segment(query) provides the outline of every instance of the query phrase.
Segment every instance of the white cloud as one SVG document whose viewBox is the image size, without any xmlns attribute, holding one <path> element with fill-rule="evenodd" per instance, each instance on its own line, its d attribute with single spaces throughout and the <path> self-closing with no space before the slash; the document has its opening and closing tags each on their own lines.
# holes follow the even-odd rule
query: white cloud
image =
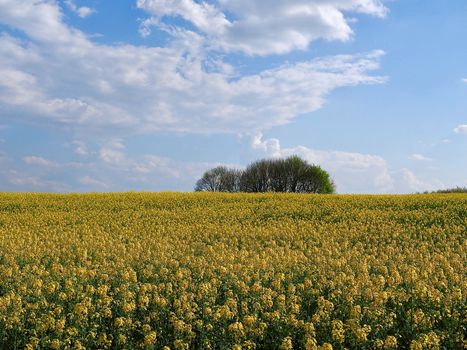
<svg viewBox="0 0 467 350">
<path fill-rule="evenodd" d="M 465 83 L 467 83 L 467 78 L 461 80 Z"/>
<path fill-rule="evenodd" d="M 35 40 L 55 46 L 66 44 L 89 46 L 84 34 L 79 31 L 64 24 L 62 12 L 56 1 L 42 0 L 23 0 L 20 5 L 17 0 L 0 0 L 0 22 L 11 27 L 22 31 L 29 37 Z M 76 47 L 62 47 L 62 51 L 69 49 L 73 50 Z"/>
<path fill-rule="evenodd" d="M 143 26 L 149 31 L 148 25 L 160 25 L 159 19 L 168 16 L 179 16 L 192 23 L 203 32 L 210 33 L 222 32 L 230 24 L 225 15 L 214 5 L 204 2 L 196 2 L 192 0 L 137 0 L 137 7 L 145 10 L 155 15 L 149 21 L 143 22 Z"/>
<path fill-rule="evenodd" d="M 24 157 L 23 162 L 15 162 L 0 151 L 0 161 L 2 165 L 0 169 L 0 188 L 24 191 L 46 191 L 59 192 L 106 191 L 151 190 L 155 191 L 180 190 L 191 191 L 197 179 L 201 177 L 205 170 L 220 165 L 239 167 L 235 164 L 229 164 L 202 162 L 180 161 L 154 154 L 146 154 L 133 156 L 125 152 L 124 146 L 118 141 L 113 141 L 106 144 L 96 152 L 92 148 L 88 149 L 88 155 L 85 162 L 80 163 L 51 160 L 38 156 L 32 156 Z M 103 160 L 100 150 L 104 149 L 118 151 L 120 155 L 116 156 L 111 152 L 106 153 Z"/>
<path fill-rule="evenodd" d="M 9 186 L 6 188 L 12 188 L 16 190 L 23 191 L 32 191 L 63 192 L 68 190 L 67 185 L 56 181 L 45 179 L 37 174 L 26 174 L 23 172 L 13 169 L 9 169 L 7 170 L 0 170 L 0 184 L 4 186 Z"/>
<path fill-rule="evenodd" d="M 249 142 L 249 146 L 255 151 L 259 151 L 268 155 L 272 157 L 281 157 L 281 150 L 280 141 L 275 138 L 271 138 L 263 141 L 263 135 L 260 131 L 256 133 L 243 135 L 240 136 L 241 139 L 246 138 Z"/>
<path fill-rule="evenodd" d="M 35 165 L 43 167 L 57 167 L 58 165 L 56 162 L 49 160 L 39 156 L 27 156 L 23 158 L 23 160 L 24 162 L 29 165 Z"/>
<path fill-rule="evenodd" d="M 84 6 L 81 7 L 77 6 L 74 0 L 64 0 L 64 2 L 70 10 L 77 14 L 80 18 L 85 18 L 92 14 L 96 12 L 96 10 L 95 9 Z"/>
<path fill-rule="evenodd" d="M 420 191 L 428 191 L 446 187 L 439 179 L 421 179 L 411 170 L 406 168 L 394 169 L 382 156 L 355 152 L 332 150 L 320 150 L 302 146 L 282 148 L 279 141 L 274 138 L 263 140 L 262 133 L 253 135 L 243 135 L 242 140 L 255 152 L 254 157 L 287 157 L 293 155 L 298 155 L 309 162 L 320 166 L 330 173 L 336 184 L 338 193 L 412 193 Z M 274 147 L 267 147 L 267 145 L 274 145 Z"/>
<path fill-rule="evenodd" d="M 438 189 L 446 187 L 442 182 L 436 179 L 423 180 L 418 177 L 414 172 L 406 168 L 402 168 L 402 169 L 392 172 L 395 184 L 397 188 L 400 192 L 420 192 L 437 190 Z"/>
<path fill-rule="evenodd" d="M 311 163 L 320 165 L 325 169 L 330 172 L 335 179 L 338 191 L 349 193 L 362 193 L 366 192 L 377 193 L 385 193 L 393 190 L 393 182 L 387 162 L 381 156 L 352 152 L 340 151 L 316 150 L 301 146 L 292 148 L 285 149 L 281 152 L 284 156 L 299 155 Z"/>
<path fill-rule="evenodd" d="M 454 131 L 454 132 L 458 134 L 467 135 L 467 124 L 463 124 L 465 125 L 460 125 L 455 128 Z"/>
<path fill-rule="evenodd" d="M 30 186 L 35 189 L 44 187 L 45 185 L 46 184 L 36 177 L 32 176 L 27 176 L 19 174 L 17 171 L 11 170 L 8 173 L 8 179 L 11 184 L 24 187 L 26 186 Z"/>
<path fill-rule="evenodd" d="M 381 190 L 390 185 L 384 161 L 375 156 L 333 151 L 319 151 L 303 148 L 281 150 L 277 139 L 263 140 L 261 132 L 271 127 L 288 123 L 300 116 L 321 108 L 332 91 L 341 87 L 384 83 L 385 78 L 372 75 L 384 52 L 378 51 L 362 54 L 333 56 L 282 65 L 243 76 L 239 68 L 227 63 L 218 51 L 239 51 L 249 54 L 271 54 L 306 48 L 314 39 L 349 40 L 353 34 L 346 14 L 359 12 L 382 17 L 387 11 L 379 0 L 350 0 L 284 1 L 237 1 L 225 0 L 208 2 L 185 0 L 138 1 L 138 5 L 151 13 L 147 26 L 156 25 L 173 35 L 165 47 L 150 47 L 125 44 L 98 44 L 77 29 L 67 24 L 58 2 L 46 0 L 23 0 L 19 6 L 17 0 L 0 0 L 0 23 L 23 33 L 14 37 L 5 33 L 0 35 L 0 106 L 3 115 L 16 120 L 52 124 L 77 132 L 79 140 L 73 142 L 75 153 L 85 157 L 86 163 L 73 166 L 70 162 L 51 171 L 69 171 L 76 183 L 86 186 L 99 186 L 98 182 L 113 190 L 126 189 L 135 184 L 143 184 L 152 188 L 190 188 L 203 171 L 214 164 L 179 162 L 156 155 L 145 155 L 131 159 L 121 141 L 103 143 L 95 153 L 88 148 L 97 135 L 105 139 L 143 133 L 167 132 L 188 133 L 238 133 L 251 135 L 251 147 L 257 151 L 276 156 L 296 151 L 340 169 L 348 166 L 354 173 L 367 171 L 376 189 Z M 186 28 L 170 26 L 163 22 L 165 16 L 179 16 L 192 23 L 198 29 L 192 32 Z M 25 179 L 16 181 L 38 186 L 59 186 L 36 177 Z M 357 191 L 360 185 L 352 183 L 347 188 Z M 40 165 L 40 159 L 28 159 L 31 164 Z M 344 171 L 340 183 L 347 187 Z"/>
<path fill-rule="evenodd" d="M 72 145 L 76 146 L 74 151 L 76 155 L 77 154 L 81 156 L 88 156 L 89 154 L 89 152 L 86 143 L 82 141 L 78 140 L 74 140 L 73 142 L 72 140 Z"/>
<path fill-rule="evenodd" d="M 92 170 L 97 174 L 101 174 L 111 173 L 111 177 L 114 183 L 110 184 L 106 184 L 108 188 L 114 189 L 124 183 L 128 186 L 142 186 L 147 189 L 166 185 L 158 189 L 176 189 L 178 185 L 185 189 L 191 189 L 198 177 L 208 168 L 220 165 L 216 163 L 190 162 L 179 161 L 153 154 L 145 154 L 138 156 L 129 156 L 125 151 L 125 146 L 120 140 L 113 140 L 100 148 L 96 159 L 91 159 L 90 163 L 81 170 Z"/>
<path fill-rule="evenodd" d="M 99 156 L 100 160 L 104 161 L 104 162 L 112 165 L 121 166 L 126 165 L 127 161 L 125 154 L 122 150 L 126 147 L 120 142 L 122 141 L 112 141 L 107 144 L 101 148 L 99 152 Z"/>
<path fill-rule="evenodd" d="M 104 190 L 109 188 L 109 186 L 105 183 L 96 179 L 95 179 L 88 175 L 82 176 L 84 177 L 79 178 L 79 182 L 84 185 L 87 186 L 95 188 Z"/>
<path fill-rule="evenodd" d="M 417 161 L 428 162 L 434 161 L 433 160 L 433 159 L 422 155 L 420 154 L 414 154 L 410 155 L 409 159 Z"/>
<path fill-rule="evenodd" d="M 37 156 L 30 156 L 23 159 L 28 165 L 37 165 L 26 172 L 19 170 L 20 164 L 6 164 L 6 170 L 0 171 L 0 185 L 7 186 L 5 182 L 16 189 L 25 190 L 58 191 L 91 191 L 164 190 L 192 190 L 195 183 L 201 176 L 205 170 L 221 165 L 237 168 L 244 168 L 240 165 L 211 162 L 200 162 L 180 161 L 154 154 L 147 154 L 132 156 L 126 152 L 125 147 L 118 139 L 104 144 L 97 153 L 90 149 L 85 163 L 62 163 Z M 382 156 L 377 155 L 331 150 L 319 150 L 302 146 L 282 148 L 278 139 L 266 139 L 260 134 L 243 135 L 241 140 L 255 153 L 251 158 L 266 157 L 285 157 L 297 154 L 311 163 L 320 165 L 329 172 L 336 183 L 338 193 L 408 193 L 445 188 L 445 184 L 434 178 L 421 178 L 408 168 L 393 169 Z"/>
<path fill-rule="evenodd" d="M 343 193 L 386 193 L 394 190 L 393 177 L 392 179 L 390 168 L 385 159 L 380 156 L 353 152 L 313 149 L 303 146 L 299 146 L 288 148 L 282 148 L 278 139 L 271 138 L 264 141 L 261 134 L 247 135 L 243 137 L 254 152 L 256 151 L 255 157 L 287 157 L 293 155 L 297 155 L 311 163 L 319 165 L 328 171 L 336 182 L 338 192 Z M 273 147 L 266 147 L 273 144 Z"/>
<path fill-rule="evenodd" d="M 364 84 L 379 84 L 386 80 L 381 77 L 373 76 L 369 73 L 378 68 L 382 51 L 375 51 L 367 54 L 334 56 L 290 64 L 244 76 L 232 76 L 235 68 L 215 57 L 204 48 L 204 41 L 198 34 L 183 31 L 165 47 L 142 47 L 130 45 L 105 45 L 94 43 L 79 31 L 66 25 L 59 7 L 54 2 L 26 0 L 20 10 L 14 0 L 1 0 L 0 5 L 0 21 L 25 32 L 29 40 L 18 40 L 5 35 L 0 37 L 0 103 L 5 112 L 12 117 L 44 120 L 79 129 L 126 133 L 164 131 L 194 133 L 232 133 L 263 130 L 290 122 L 296 117 L 319 109 L 330 92 L 340 87 Z"/>
<path fill-rule="evenodd" d="M 302 50 L 306 49 L 312 41 L 319 39 L 348 41 L 352 36 L 353 32 L 349 25 L 351 21 L 346 17 L 345 13 L 363 13 L 375 16 L 384 17 L 388 11 L 380 0 L 321 0 L 317 1 L 303 0 L 220 0 L 211 2 L 188 0 L 137 0 L 137 6 L 153 15 L 142 23 L 142 34 L 149 35 L 151 25 L 166 30 L 166 26 L 162 20 L 166 17 L 179 17 L 191 23 L 199 32 L 208 37 L 213 46 L 226 51 L 239 51 L 251 55 L 283 54 L 297 49 Z"/>
</svg>

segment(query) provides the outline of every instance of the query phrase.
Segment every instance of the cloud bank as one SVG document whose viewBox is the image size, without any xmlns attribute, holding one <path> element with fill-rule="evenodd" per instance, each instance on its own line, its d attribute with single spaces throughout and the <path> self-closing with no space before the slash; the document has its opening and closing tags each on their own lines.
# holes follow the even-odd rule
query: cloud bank
<svg viewBox="0 0 467 350">
<path fill-rule="evenodd" d="M 141 23 L 140 32 L 147 37 L 155 28 L 168 34 L 169 40 L 164 45 L 149 47 L 143 45 L 99 43 L 66 22 L 63 5 L 83 19 L 96 11 L 90 8 L 77 6 L 73 0 L 66 0 L 62 5 L 56 0 L 23 0 L 20 7 L 16 0 L 0 0 L 0 24 L 8 27 L 0 33 L 0 109 L 5 119 L 57 127 L 71 134 L 69 144 L 80 163 L 59 163 L 38 155 L 22 157 L 29 177 L 17 170 L 5 170 L 0 173 L 5 181 L 20 188 L 66 190 L 117 190 L 158 181 L 159 185 L 150 189 L 173 188 L 191 189 L 187 186 L 207 168 L 218 163 L 201 163 L 179 162 L 152 154 L 128 157 L 123 140 L 129 135 L 167 133 L 208 134 L 228 133 L 252 137 L 251 146 L 253 150 L 274 156 L 300 155 L 312 162 L 321 164 L 339 177 L 338 185 L 351 191 L 384 191 L 390 189 L 394 180 L 384 159 L 378 156 L 340 151 L 315 150 L 301 146 L 284 150 L 277 139 L 262 140 L 261 131 L 285 124 L 322 107 L 330 93 L 342 87 L 384 83 L 386 78 L 374 74 L 384 53 L 380 50 L 350 55 L 338 55 L 282 64 L 252 73 L 242 74 L 242 67 L 233 65 L 226 57 L 231 53 L 247 56 L 279 55 L 306 49 L 316 40 L 347 41 L 353 38 L 352 17 L 361 14 L 383 18 L 389 12 L 380 0 L 293 0 L 289 1 L 241 0 L 196 1 L 188 0 L 138 0 L 135 5 L 148 14 Z M 362 173 L 371 178 L 371 189 L 366 189 L 351 179 L 362 178 Z M 97 136 L 106 142 L 97 149 L 91 149 L 88 142 Z M 71 174 L 73 179 L 66 183 L 59 182 Z"/>
<path fill-rule="evenodd" d="M 467 135 L 467 124 L 463 124 L 465 125 L 460 125 L 455 128 L 454 131 L 455 133 L 463 135 Z"/>
<path fill-rule="evenodd" d="M 250 55 L 284 54 L 296 50 L 306 50 L 311 42 L 319 39 L 347 41 L 352 38 L 353 32 L 346 14 L 353 13 L 361 13 L 380 17 L 384 17 L 388 10 L 379 0 L 321 0 L 317 1 L 295 0 L 282 1 L 278 0 L 220 0 L 211 2 L 188 0 L 137 0 L 137 6 L 152 15 L 142 23 L 141 32 L 146 36 L 150 34 L 151 27 L 167 30 L 164 19 L 172 17 L 179 17 L 190 23 L 194 27 L 196 32 L 208 38 L 211 46 L 219 50 L 227 51 L 240 52 Z"/>
<path fill-rule="evenodd" d="M 94 42 L 79 30 L 65 23 L 62 10 L 57 2 L 45 0 L 25 0 L 20 7 L 15 0 L 0 0 L 0 22 L 23 33 L 25 37 L 3 32 L 0 37 L 0 104 L 6 115 L 31 121 L 44 121 L 78 129 L 82 128 L 125 133 L 152 133 L 161 131 L 193 133 L 237 133 L 261 130 L 288 123 L 298 116 L 315 111 L 322 106 L 328 94 L 337 88 L 365 84 L 378 84 L 385 81 L 384 77 L 372 76 L 371 72 L 379 67 L 382 50 L 364 54 L 335 56 L 282 65 L 253 74 L 242 75 L 232 66 L 214 54 L 205 44 L 209 41 L 203 36 L 180 27 L 165 47 L 150 47 L 130 45 L 107 45 Z M 306 6 L 300 1 L 291 2 L 285 11 L 280 1 L 266 7 L 266 2 L 244 2 L 223 1 L 218 5 L 235 13 L 244 7 L 252 9 L 251 15 L 268 7 L 273 17 L 283 10 L 285 20 L 292 22 L 288 17 L 295 18 L 294 11 L 305 6 L 324 23 L 327 15 L 341 11 L 353 11 L 382 15 L 385 9 L 377 1 L 320 1 Z M 227 17 L 214 5 L 184 1 L 138 1 L 138 6 L 161 16 L 177 15 L 186 18 L 204 32 L 216 25 L 222 26 Z M 321 26 L 312 25 L 308 30 L 321 37 Z M 339 26 L 332 21 L 328 25 L 337 31 Z M 277 46 L 284 39 L 277 35 Z M 335 33 L 325 38 L 341 37 Z"/>
<path fill-rule="evenodd" d="M 255 153 L 255 157 L 287 157 L 293 155 L 297 155 L 311 163 L 320 165 L 331 174 L 337 186 L 337 191 L 341 193 L 412 193 L 418 191 L 427 191 L 446 187 L 443 183 L 436 179 L 420 179 L 412 170 L 405 168 L 395 169 L 382 157 L 378 155 L 332 150 L 321 150 L 303 146 L 285 148 L 281 147 L 280 141 L 276 138 L 264 139 L 262 133 L 258 133 L 249 135 L 243 139 Z M 420 160 L 419 154 L 412 159 Z M 425 162 L 429 159 L 422 156 Z"/>
</svg>

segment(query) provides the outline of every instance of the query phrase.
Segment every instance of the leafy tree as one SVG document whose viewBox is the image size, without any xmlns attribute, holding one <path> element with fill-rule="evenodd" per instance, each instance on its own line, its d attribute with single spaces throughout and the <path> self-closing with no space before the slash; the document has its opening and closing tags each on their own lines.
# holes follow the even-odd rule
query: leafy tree
<svg viewBox="0 0 467 350">
<path fill-rule="evenodd" d="M 467 193 L 467 187 L 463 187 L 457 186 L 457 187 L 445 189 L 439 190 L 432 192 L 433 193 Z"/>
<path fill-rule="evenodd" d="M 329 174 L 319 166 L 310 164 L 304 160 L 297 156 L 292 156 L 285 159 L 264 159 L 253 162 L 243 171 L 221 167 L 217 167 L 207 171 L 197 183 L 195 189 L 197 191 L 230 192 L 280 192 L 303 193 L 334 193 L 335 186 Z"/>
<path fill-rule="evenodd" d="M 320 193 L 329 194 L 334 193 L 335 189 L 335 185 L 331 179 L 329 174 L 319 166 L 308 166 L 302 174 L 297 191 L 295 192 L 308 193 Z"/>
</svg>

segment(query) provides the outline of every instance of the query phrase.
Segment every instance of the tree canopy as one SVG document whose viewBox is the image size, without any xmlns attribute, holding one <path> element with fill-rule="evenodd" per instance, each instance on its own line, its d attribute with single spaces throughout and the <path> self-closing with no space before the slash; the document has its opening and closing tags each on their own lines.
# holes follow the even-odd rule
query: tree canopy
<svg viewBox="0 0 467 350">
<path fill-rule="evenodd" d="M 256 161 L 247 166 L 245 170 L 232 169 L 222 166 L 211 169 L 205 172 L 202 178 L 198 180 L 195 187 L 195 191 L 220 192 L 278 192 L 301 193 L 335 193 L 335 186 L 328 172 L 327 172 L 317 165 L 310 164 L 296 155 L 283 159 L 264 159 Z"/>
</svg>

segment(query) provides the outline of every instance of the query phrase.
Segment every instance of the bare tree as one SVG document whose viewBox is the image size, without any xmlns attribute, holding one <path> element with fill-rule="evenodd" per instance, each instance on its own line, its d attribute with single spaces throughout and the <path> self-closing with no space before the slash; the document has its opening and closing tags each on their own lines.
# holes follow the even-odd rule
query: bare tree
<svg viewBox="0 0 467 350">
<path fill-rule="evenodd" d="M 218 192 L 240 192 L 240 181 L 241 171 L 234 169 L 229 169 L 223 166 L 220 166 L 209 170 L 204 173 L 202 178 L 198 180 L 195 187 L 195 191 Z"/>
<path fill-rule="evenodd" d="M 269 160 L 259 160 L 249 165 L 243 172 L 241 177 L 240 188 L 242 192 L 268 192 L 270 187 L 269 184 Z"/>
</svg>

